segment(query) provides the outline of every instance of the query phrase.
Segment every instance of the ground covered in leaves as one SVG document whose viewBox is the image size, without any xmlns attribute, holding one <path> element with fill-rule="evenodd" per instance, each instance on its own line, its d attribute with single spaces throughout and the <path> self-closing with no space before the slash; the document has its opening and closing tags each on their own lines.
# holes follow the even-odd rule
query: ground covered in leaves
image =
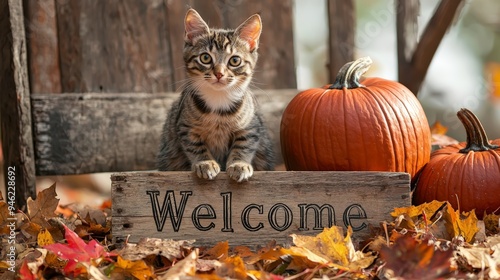
<svg viewBox="0 0 500 280">
<path fill-rule="evenodd" d="M 462 213 L 452 208 L 448 203 L 436 201 L 416 207 L 396 208 L 388 221 L 381 221 L 379 227 L 373 227 L 371 237 L 365 240 L 356 240 L 350 229 L 346 231 L 339 227 L 327 228 L 316 236 L 292 235 L 293 245 L 286 248 L 264 239 L 261 248 L 232 247 L 224 240 L 210 248 L 196 247 L 194 241 L 158 239 L 144 239 L 136 244 L 112 244 L 110 233 L 110 204 L 105 202 L 100 209 L 60 205 L 53 186 L 39 193 L 36 200 L 29 200 L 25 212 L 15 209 L 0 196 L 0 230 L 2 246 L 0 268 L 0 279 L 220 279 L 394 279 L 500 279 L 500 237 L 499 230 L 500 216 L 493 214 L 485 216 L 484 221 L 478 221 L 474 212 Z"/>
</svg>

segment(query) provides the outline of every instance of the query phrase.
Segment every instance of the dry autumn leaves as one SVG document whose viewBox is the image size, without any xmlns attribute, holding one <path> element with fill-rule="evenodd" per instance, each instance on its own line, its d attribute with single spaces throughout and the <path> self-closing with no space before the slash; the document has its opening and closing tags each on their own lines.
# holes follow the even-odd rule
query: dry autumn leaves
<svg viewBox="0 0 500 280">
<path fill-rule="evenodd" d="M 393 209 L 393 221 L 381 222 L 380 227 L 372 229 L 372 237 L 366 240 L 354 240 L 350 228 L 345 231 L 339 227 L 327 228 L 316 236 L 292 235 L 293 245 L 285 248 L 263 239 L 262 248 L 232 247 L 226 242 L 221 242 L 211 248 L 195 248 L 193 241 L 181 241 L 153 239 L 144 239 L 136 244 L 111 244 L 109 206 L 104 204 L 102 209 L 88 209 L 78 214 L 67 207 L 59 207 L 54 185 L 38 194 L 37 200 L 29 200 L 26 213 L 18 212 L 15 233 L 15 244 L 18 255 L 15 264 L 15 273 L 9 270 L 10 264 L 5 261 L 0 262 L 1 279 L 50 279 L 54 277 L 88 279 L 297 279 L 420 279 L 473 278 L 500 279 L 500 240 L 499 229 L 500 215 L 487 215 L 483 221 L 478 221 L 474 212 L 462 213 L 452 208 L 449 203 L 436 201 L 418 206 Z M 8 236 L 8 205 L 1 197 L 0 206 L 0 223 L 3 235 Z M 8 248 L 8 240 L 4 237 L 1 248 Z M 2 259 L 6 260 L 5 256 L 6 250 L 2 249 Z"/>
</svg>

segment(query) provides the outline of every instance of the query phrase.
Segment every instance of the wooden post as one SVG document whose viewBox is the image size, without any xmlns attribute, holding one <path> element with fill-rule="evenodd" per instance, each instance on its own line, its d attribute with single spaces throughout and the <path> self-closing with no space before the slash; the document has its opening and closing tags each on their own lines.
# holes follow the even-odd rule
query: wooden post
<svg viewBox="0 0 500 280">
<path fill-rule="evenodd" d="M 196 239 L 198 245 L 212 245 L 220 241 L 227 240 L 232 245 L 256 246 L 274 240 L 281 244 L 290 244 L 290 234 L 314 235 L 331 226 L 352 227 L 355 238 L 369 236 L 371 226 L 378 226 L 381 222 L 391 219 L 390 214 L 394 207 L 406 207 L 411 205 L 410 190 L 410 177 L 408 173 L 385 172 L 342 172 L 328 171 L 272 172 L 256 172 L 248 182 L 237 183 L 232 180 L 223 171 L 212 181 L 200 179 L 192 172 L 140 172 L 118 173 L 112 175 L 112 194 L 113 238 L 118 242 L 126 240 L 135 242 L 144 237 L 152 237 L 191 240 Z"/>
<path fill-rule="evenodd" d="M 355 5 L 353 0 L 328 0 L 328 10 L 329 32 L 330 36 L 329 45 L 329 61 L 330 83 L 334 81 L 339 70 L 346 63 L 354 60 L 354 50 L 355 44 L 354 40 L 355 28 Z"/>
<path fill-rule="evenodd" d="M 415 45 L 417 32 L 416 27 L 416 18 L 418 14 L 419 0 L 396 0 L 397 24 L 398 60 L 399 81 L 407 87 L 416 95 L 417 95 L 422 83 L 425 78 L 428 68 L 437 49 L 444 35 L 462 6 L 464 0 L 441 0 L 437 10 L 428 23 L 420 39 L 419 43 Z"/>
<path fill-rule="evenodd" d="M 18 208 L 22 208 L 26 203 L 27 197 L 35 197 L 35 173 L 31 119 L 30 93 L 27 70 L 26 40 L 25 33 L 22 0 L 0 1 L 0 87 L 0 114 L 2 141 L 5 163 L 4 171 L 15 171 L 15 199 Z M 10 176 L 5 176 L 6 186 L 9 186 Z"/>
</svg>

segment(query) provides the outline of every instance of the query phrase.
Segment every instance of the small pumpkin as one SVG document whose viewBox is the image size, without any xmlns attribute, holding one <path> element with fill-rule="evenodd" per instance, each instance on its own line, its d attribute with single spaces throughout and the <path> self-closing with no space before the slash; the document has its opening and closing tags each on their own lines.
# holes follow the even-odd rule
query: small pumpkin
<svg viewBox="0 0 500 280">
<path fill-rule="evenodd" d="M 430 160 L 431 138 L 430 128 L 425 114 L 419 102 L 412 92 L 400 83 L 379 78 L 366 78 L 360 83 L 360 78 L 368 69 L 372 62 L 368 56 L 342 66 L 334 83 L 320 88 L 314 88 L 303 91 L 293 98 L 283 113 L 280 132 L 282 152 L 287 170 L 336 171 L 387 171 L 408 172 L 413 176 Z"/>
<path fill-rule="evenodd" d="M 465 128 L 467 137 L 466 142 L 449 145 L 433 152 L 429 163 L 424 167 L 416 180 L 416 186 L 413 196 L 413 203 L 418 204 L 434 200 L 449 201 L 454 208 L 463 211 L 470 211 L 474 209 L 478 218 L 482 218 L 484 213 L 491 213 L 500 208 L 500 139 L 489 141 L 482 125 L 476 116 L 469 109 L 462 109 L 456 114 Z"/>
</svg>

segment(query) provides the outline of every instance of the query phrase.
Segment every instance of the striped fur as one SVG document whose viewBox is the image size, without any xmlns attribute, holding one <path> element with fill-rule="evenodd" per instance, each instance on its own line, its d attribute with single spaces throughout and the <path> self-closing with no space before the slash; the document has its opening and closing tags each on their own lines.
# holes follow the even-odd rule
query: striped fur
<svg viewBox="0 0 500 280">
<path fill-rule="evenodd" d="M 168 114 L 163 130 L 158 161 L 158 170 L 193 170 L 200 178 L 213 179 L 221 171 L 225 170 L 232 179 L 240 182 L 251 177 L 254 170 L 272 170 L 274 159 L 272 144 L 265 128 L 254 97 L 248 88 L 257 60 L 257 49 L 261 28 L 260 16 L 256 15 L 252 16 L 235 30 L 209 29 L 197 12 L 191 9 L 187 13 L 185 23 L 186 33 L 184 51 L 185 68 L 189 78 L 183 89 L 180 97 L 173 105 Z"/>
</svg>

